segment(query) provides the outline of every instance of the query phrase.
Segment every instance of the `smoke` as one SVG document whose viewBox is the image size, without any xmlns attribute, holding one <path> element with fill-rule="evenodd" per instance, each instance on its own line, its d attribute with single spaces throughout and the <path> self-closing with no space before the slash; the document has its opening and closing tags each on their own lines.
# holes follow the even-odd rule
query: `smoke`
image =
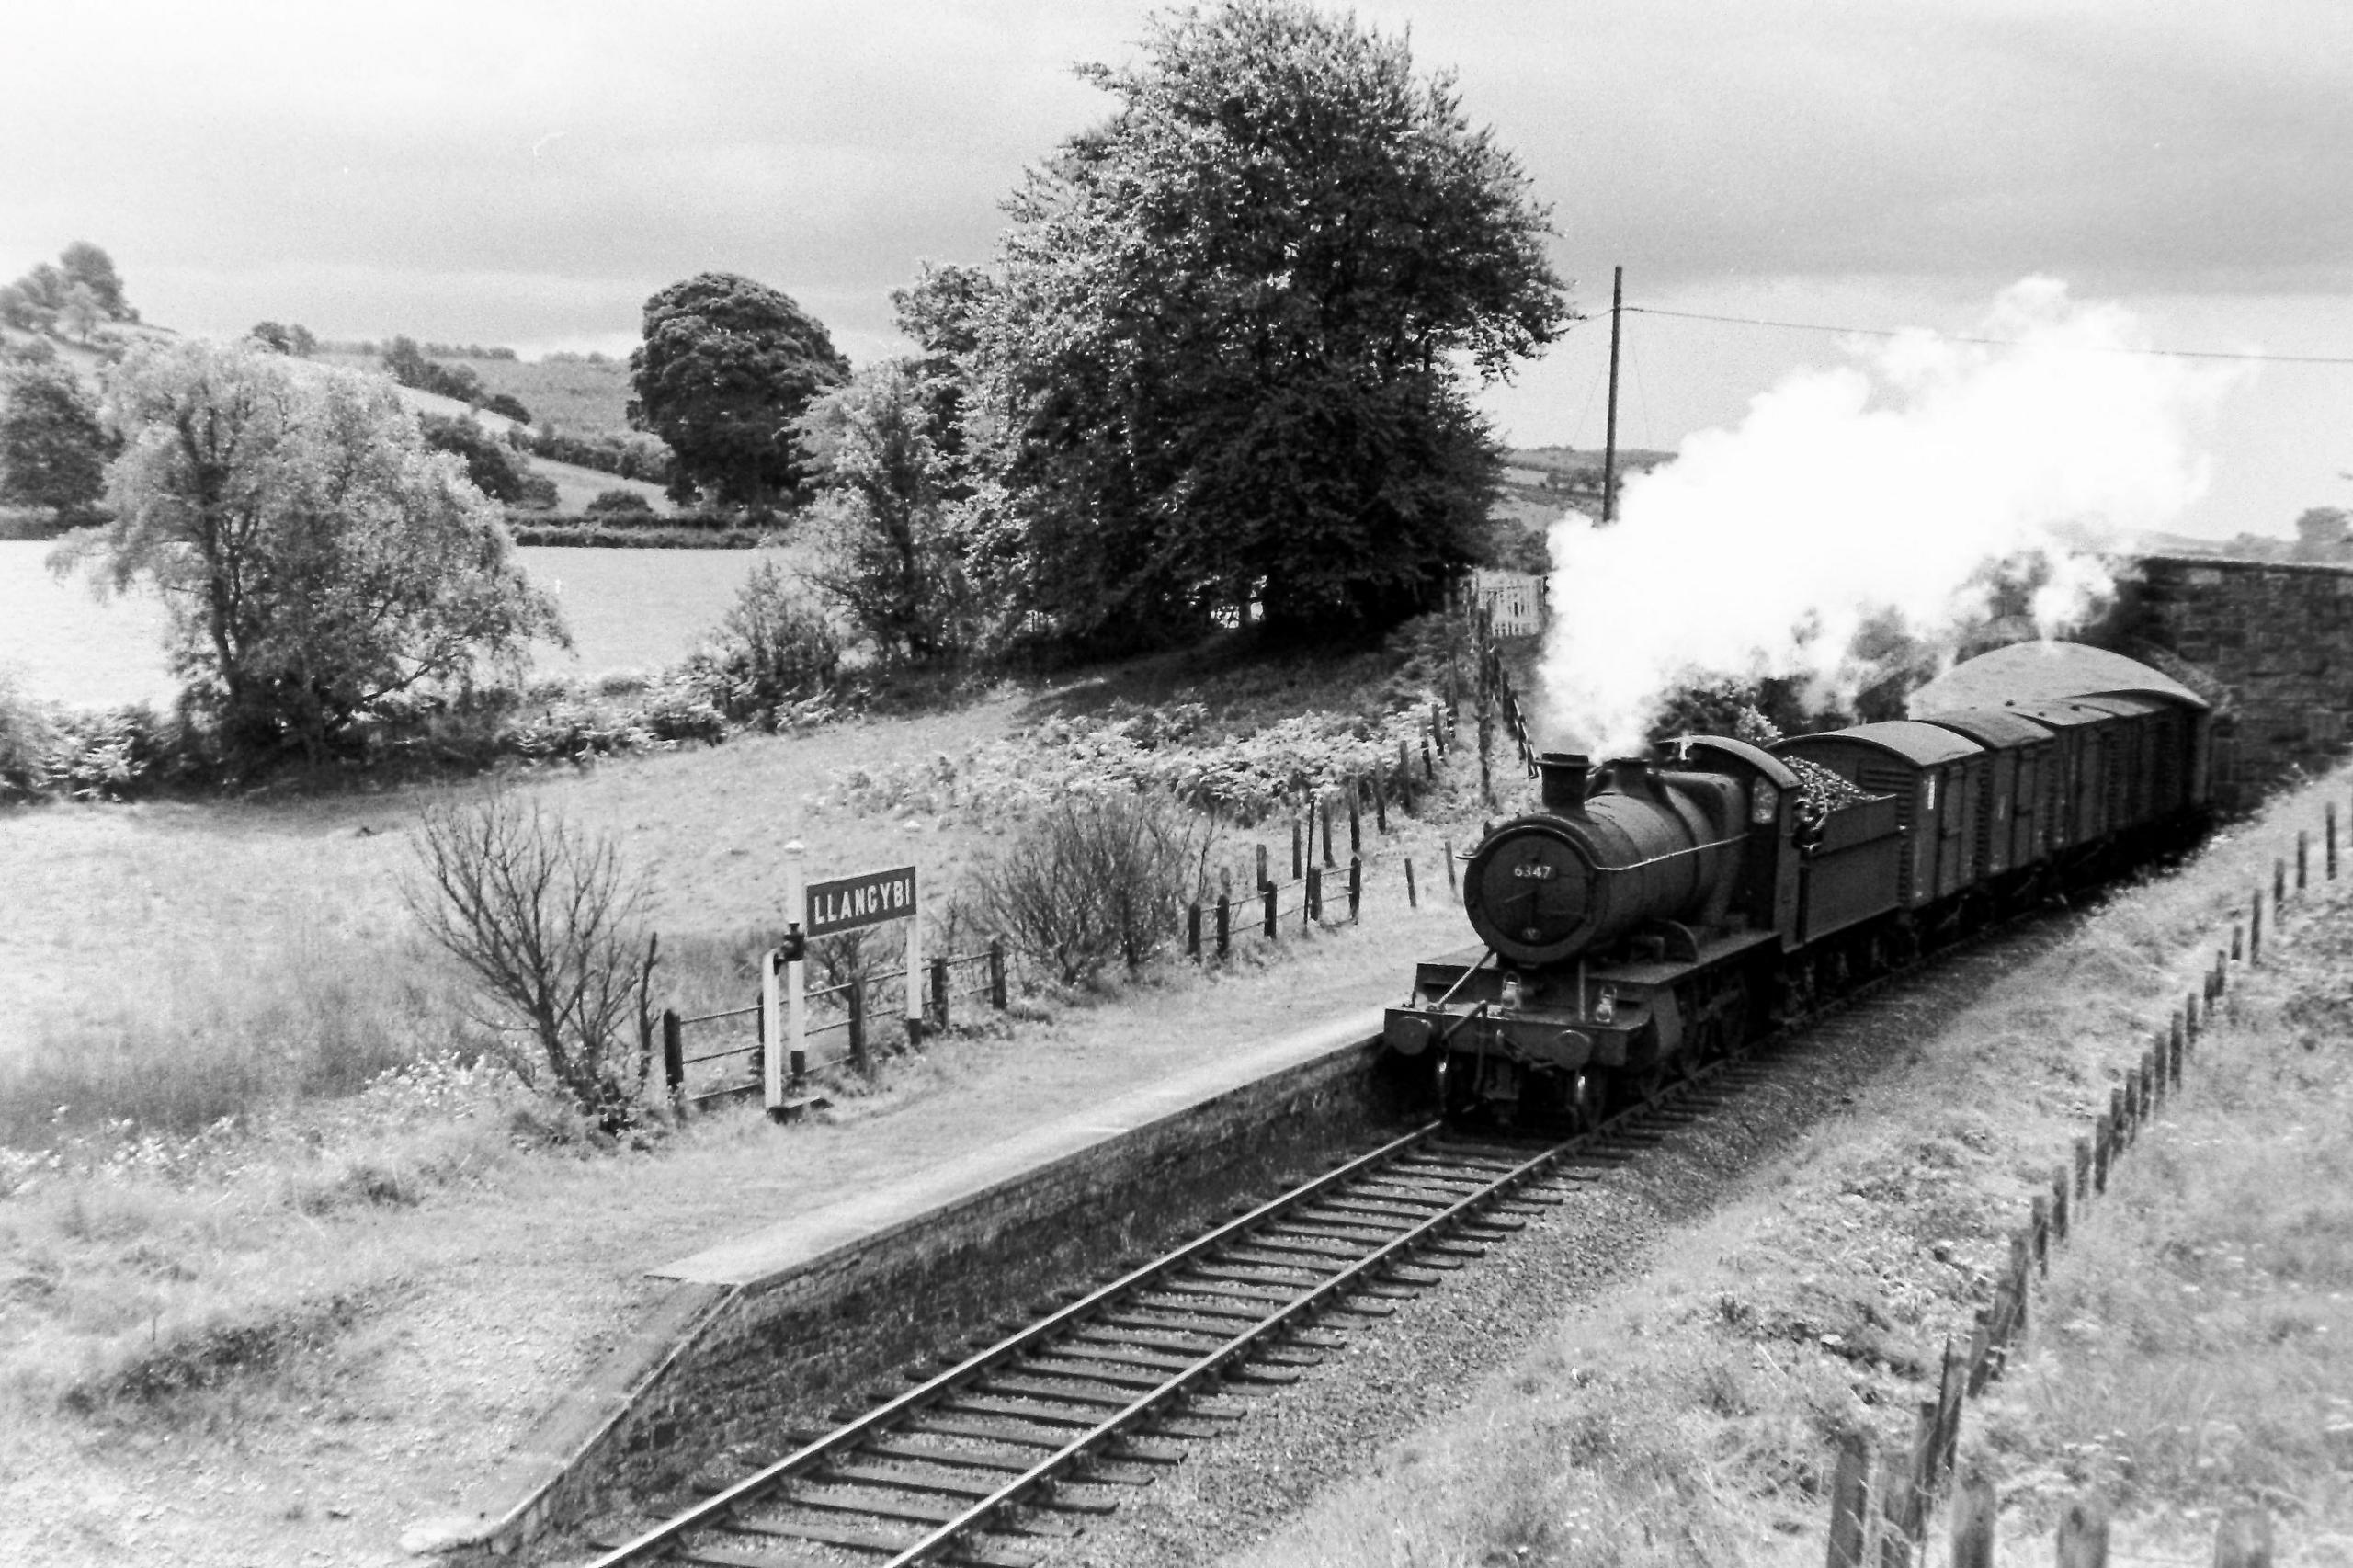
<svg viewBox="0 0 2353 1568">
<path fill-rule="evenodd" d="M 1608 756 L 1639 753 L 1661 699 L 1680 684 L 1705 677 L 1794 679 L 1813 710 L 1851 707 L 1856 693 L 1881 676 L 1891 627 L 1949 656 L 1965 630 L 1991 619 L 2005 584 L 2044 637 L 2087 619 L 2113 587 L 2097 552 L 2136 531 L 2166 525 L 2205 489 L 2210 466 L 2191 439 L 2237 375 L 2162 357 L 2110 352 L 2144 342 L 2121 308 L 2073 305 L 2059 281 L 2029 278 L 1999 295 L 1977 336 L 2015 341 L 1995 347 L 1906 333 L 1836 369 L 1802 371 L 1755 399 L 1739 427 L 1692 435 L 1674 460 L 1624 485 L 1617 525 L 1604 531 L 1574 514 L 1552 528 L 1552 629 L 1541 664 L 1550 742 Z"/>
</svg>

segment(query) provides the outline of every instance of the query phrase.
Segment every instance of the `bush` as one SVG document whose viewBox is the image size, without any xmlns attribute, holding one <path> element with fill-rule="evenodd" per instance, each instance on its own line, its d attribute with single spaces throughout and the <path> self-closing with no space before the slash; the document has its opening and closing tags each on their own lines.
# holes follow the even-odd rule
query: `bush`
<svg viewBox="0 0 2353 1568">
<path fill-rule="evenodd" d="M 751 573 L 719 629 L 712 647 L 690 662 L 688 676 L 728 718 L 773 725 L 778 710 L 821 694 L 839 671 L 842 651 L 838 636 L 821 608 L 772 562 L 764 562 Z"/>
<path fill-rule="evenodd" d="M 532 1087 L 548 1085 L 610 1132 L 640 1122 L 654 1032 L 649 988 L 659 949 L 648 926 L 650 884 L 625 868 L 616 840 L 575 826 L 540 806 L 495 794 L 467 803 L 445 803 L 426 809 L 415 838 L 416 872 L 403 884 L 404 898 L 429 937 L 460 961 L 486 1000 L 493 1054 Z"/>
<path fill-rule="evenodd" d="M 1116 958 L 1132 973 L 1179 937 L 1187 906 L 1202 888 L 1216 831 L 1210 823 L 1160 792 L 1120 791 L 1097 795 L 1067 795 L 1022 826 L 1003 851 L 975 872 L 975 915 L 983 925 L 1003 933 L 1013 945 L 1049 961 L 1065 984 L 1091 978 Z"/>
<path fill-rule="evenodd" d="M 528 460 L 519 458 L 495 437 L 470 417 L 419 415 L 418 425 L 427 447 L 457 455 L 465 467 L 468 479 L 491 500 L 507 504 L 532 505 L 528 497 L 534 476 L 529 473 Z M 552 506 L 556 498 L 553 484 L 538 479 L 547 496 L 546 505 Z"/>
<path fill-rule="evenodd" d="M 598 517 L 653 517 L 658 514 L 651 503 L 642 493 L 623 488 L 613 488 L 601 491 L 583 507 L 583 515 Z"/>
</svg>

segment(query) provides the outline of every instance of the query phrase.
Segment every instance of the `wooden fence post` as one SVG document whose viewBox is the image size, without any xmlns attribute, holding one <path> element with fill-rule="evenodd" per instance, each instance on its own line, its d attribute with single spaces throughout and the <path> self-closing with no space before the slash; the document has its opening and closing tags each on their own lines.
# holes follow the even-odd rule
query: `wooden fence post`
<svg viewBox="0 0 2353 1568">
<path fill-rule="evenodd" d="M 943 956 L 932 959 L 929 968 L 933 998 L 936 1008 L 936 1027 L 944 1033 L 951 1025 L 949 964 L 947 958 Z"/>
<path fill-rule="evenodd" d="M 1292 881 L 1299 881 L 1302 874 L 1302 843 L 1301 824 L 1295 813 L 1291 821 L 1291 867 L 1290 877 Z"/>
<path fill-rule="evenodd" d="M 1826 1568 L 1865 1568 L 1865 1560 L 1871 1453 L 1870 1438 L 1862 1432 L 1849 1432 L 1840 1441 L 1832 1483 L 1832 1506 Z"/>
<path fill-rule="evenodd" d="M 2299 829 L 2296 839 L 2295 868 L 2295 888 L 2301 893 L 2306 891 L 2308 883 L 2308 868 L 2309 835 L 2308 830 Z"/>
<path fill-rule="evenodd" d="M 2214 1568 L 2272 1568 L 2274 1549 L 2272 1524 L 2268 1512 L 2257 1506 L 2234 1509 L 2221 1520 L 2216 1536 L 2213 1558 Z"/>
<path fill-rule="evenodd" d="M 1201 943 L 1202 906 L 1198 899 L 1188 904 L 1187 918 L 1187 953 L 1188 958 L 1199 963 L 1202 956 Z"/>
<path fill-rule="evenodd" d="M 1995 1568 L 1996 1500 L 1992 1483 L 1982 1478 L 1972 1478 L 1960 1485 L 1953 1508 L 1951 1545 L 1951 1568 Z"/>
<path fill-rule="evenodd" d="M 1232 900 L 1229 892 L 1222 891 L 1215 906 L 1215 954 L 1221 960 L 1227 960 L 1231 951 L 1231 931 Z"/>
<path fill-rule="evenodd" d="M 1911 1476 L 1908 1454 L 1902 1461 L 1892 1453 L 1881 1455 L 1875 1488 L 1880 1521 L 1880 1568 L 1912 1568 L 1911 1542 L 1905 1526 Z"/>
<path fill-rule="evenodd" d="M 1262 889 L 1269 885 L 1269 856 L 1267 848 L 1262 842 L 1255 846 L 1255 869 L 1254 886 Z"/>
<path fill-rule="evenodd" d="M 2259 964 L 2263 930 L 2263 891 L 2259 885 L 2255 889 L 2248 930 L 2246 962 L 2251 968 Z"/>
<path fill-rule="evenodd" d="M 1450 837 L 1442 839 L 1441 851 L 1442 861 L 1447 874 L 1449 902 L 1460 902 L 1457 868 Z"/>
<path fill-rule="evenodd" d="M 1383 836 L 1389 833 L 1385 807 L 1386 781 L 1385 766 L 1376 762 L 1373 774 L 1372 790 L 1376 819 L 1376 832 Z"/>
<path fill-rule="evenodd" d="M 2109 1116 L 2104 1113 L 2096 1119 L 2093 1141 L 2093 1186 L 2096 1193 L 2105 1194 L 2111 1150 L 2112 1124 Z"/>
<path fill-rule="evenodd" d="M 1269 939 L 1279 940 L 1279 885 L 1269 881 L 1263 883 L 1260 895 L 1263 903 L 1263 935 Z"/>
<path fill-rule="evenodd" d="M 2167 1038 L 2167 1075 L 2172 1088 L 2177 1093 L 2181 1084 L 2186 1036 L 2184 1010 L 2177 1009 L 2172 1015 Z"/>
<path fill-rule="evenodd" d="M 1360 908 L 1361 896 L 1362 865 L 1360 858 L 1352 856 L 1349 865 L 1347 892 L 1350 924 L 1358 923 Z"/>
<path fill-rule="evenodd" d="M 1321 868 L 1311 865 L 1307 870 L 1304 906 L 1304 920 L 1311 924 L 1321 922 L 1323 913 L 1323 872 Z"/>
<path fill-rule="evenodd" d="M 683 1026 L 676 1009 L 665 1008 L 661 1015 L 661 1034 L 665 1084 L 670 1097 L 680 1108 L 684 1108 L 685 1066 L 683 1049 Z"/>
<path fill-rule="evenodd" d="M 1332 868 L 1336 866 L 1333 845 L 1331 812 L 1331 803 L 1328 797 L 1324 799 L 1321 830 L 1322 863 L 1326 868 Z"/>
<path fill-rule="evenodd" d="M 2285 857 L 2275 858 L 2273 886 L 2273 906 L 2276 927 L 2280 906 L 2284 901 L 2287 879 Z"/>
<path fill-rule="evenodd" d="M 1347 786 L 1348 811 L 1349 846 L 1352 858 L 1361 855 L 1361 831 L 1359 796 L 1360 788 L 1359 781 L 1351 778 Z"/>
<path fill-rule="evenodd" d="M 995 1010 L 1004 1011 L 1008 1006 L 1006 951 L 1002 938 L 992 938 L 988 951 L 988 981 L 991 1004 Z M 1199 950 L 1199 904 L 1195 902 L 1188 910 L 1189 952 L 1197 959 Z"/>
<path fill-rule="evenodd" d="M 2109 1568 L 2109 1521 L 2107 1506 L 2097 1494 L 2086 1494 L 2071 1502 L 2061 1517 L 2056 1538 L 2056 1568 Z"/>
<path fill-rule="evenodd" d="M 1423 777 L 1426 781 L 1434 781 L 1435 774 L 1435 765 L 1430 738 L 1426 734 L 1421 738 L 1420 746 L 1423 767 Z"/>
<path fill-rule="evenodd" d="M 2337 873 L 2337 824 L 2336 806 L 2333 801 L 2325 805 L 2325 871 L 2328 880 L 2336 880 Z"/>
<path fill-rule="evenodd" d="M 2053 1166 L 2051 1199 L 2051 1233 L 2054 1242 L 2063 1242 L 2067 1238 L 2070 1222 L 2070 1171 L 2065 1162 Z"/>
<path fill-rule="evenodd" d="M 2094 1159 L 2094 1139 L 2079 1137 L 2074 1140 L 2073 1148 L 2075 1173 L 2074 1196 L 2079 1203 L 2090 1195 L 2090 1174 Z"/>
<path fill-rule="evenodd" d="M 1409 856 L 1403 860 L 1405 884 L 1408 896 L 1409 909 L 1418 908 L 1418 903 L 1415 872 L 1412 860 Z"/>
<path fill-rule="evenodd" d="M 854 973 L 846 994 L 847 1020 L 848 1056 L 853 1066 L 862 1074 L 870 1069 L 870 1062 L 866 1035 L 865 1010 L 865 978 L 862 973 Z"/>
</svg>

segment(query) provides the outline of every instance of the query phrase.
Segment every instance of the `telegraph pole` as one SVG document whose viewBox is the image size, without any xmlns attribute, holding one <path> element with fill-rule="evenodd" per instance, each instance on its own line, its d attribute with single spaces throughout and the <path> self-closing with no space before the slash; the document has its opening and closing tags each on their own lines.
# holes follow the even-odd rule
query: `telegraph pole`
<svg viewBox="0 0 2353 1568">
<path fill-rule="evenodd" d="M 1616 494 L 1615 478 L 1618 399 L 1623 267 L 1620 266 L 1613 267 L 1613 282 L 1607 427 L 1600 525 L 1607 526 L 1614 521 Z"/>
</svg>

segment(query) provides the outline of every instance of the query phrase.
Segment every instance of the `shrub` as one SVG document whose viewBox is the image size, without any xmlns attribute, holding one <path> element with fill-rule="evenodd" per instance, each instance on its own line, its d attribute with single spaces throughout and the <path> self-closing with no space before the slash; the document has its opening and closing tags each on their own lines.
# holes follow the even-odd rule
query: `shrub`
<svg viewBox="0 0 2353 1568">
<path fill-rule="evenodd" d="M 654 507 L 642 493 L 624 488 L 610 488 L 600 492 L 583 507 L 584 515 L 594 517 L 653 517 L 656 515 Z"/>
<path fill-rule="evenodd" d="M 651 886 L 624 866 L 616 840 L 578 827 L 538 805 L 494 793 L 467 803 L 449 802 L 427 808 L 416 835 L 416 870 L 403 885 L 404 898 L 429 937 L 460 961 L 489 1006 L 477 1020 L 493 1031 L 493 1053 L 529 1085 L 551 1086 L 610 1132 L 639 1122 L 654 1032 L 649 989 L 659 949 L 647 924 Z"/>
<path fill-rule="evenodd" d="M 821 608 L 772 562 L 763 562 L 750 574 L 717 632 L 712 647 L 689 663 L 689 677 L 724 714 L 739 721 L 756 720 L 772 727 L 777 710 L 821 693 L 839 671 L 842 651 L 837 634 Z"/>
<path fill-rule="evenodd" d="M 1067 795 L 1022 825 L 1006 847 L 975 872 L 975 914 L 983 924 L 1005 934 L 1013 945 L 1049 961 L 1065 984 L 1090 978 L 1116 958 L 1132 973 L 1181 935 L 1186 906 L 1202 886 L 1215 830 L 1208 821 L 1157 792 L 1122 791 L 1096 795 Z"/>
</svg>

